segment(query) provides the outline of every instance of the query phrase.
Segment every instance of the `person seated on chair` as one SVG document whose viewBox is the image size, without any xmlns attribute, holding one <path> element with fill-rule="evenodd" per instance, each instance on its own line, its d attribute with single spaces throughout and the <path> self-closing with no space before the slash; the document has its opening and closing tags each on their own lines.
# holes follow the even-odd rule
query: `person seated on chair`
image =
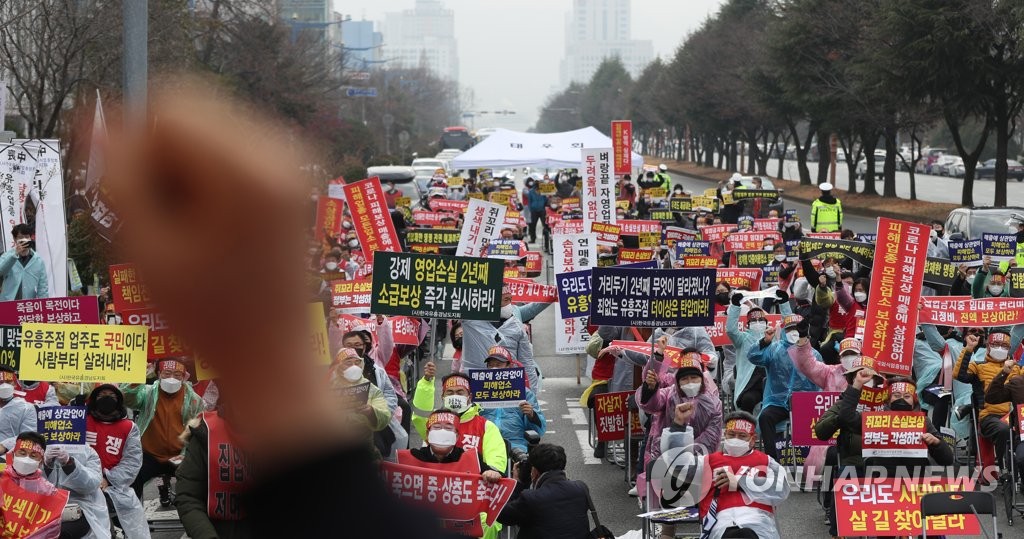
<svg viewBox="0 0 1024 539">
<path fill-rule="evenodd" d="M 26 431 L 19 434 L 12 444 L 13 448 L 6 456 L 6 467 L 0 476 L 0 488 L 6 497 L 11 497 L 11 503 L 0 512 L 3 522 L 13 524 L 21 520 L 20 524 L 28 528 L 24 530 L 31 538 L 54 539 L 63 536 L 62 511 L 68 502 L 69 494 L 67 490 L 55 487 L 42 473 L 42 465 L 45 457 L 46 439 L 35 431 Z M 48 518 L 40 516 L 38 521 L 26 522 L 23 516 L 14 512 L 14 507 L 25 506 L 21 501 L 26 498 L 26 494 L 46 496 L 35 500 L 42 508 L 51 511 Z M 84 518 L 78 517 L 78 535 L 88 533 L 89 528 Z"/>
<path fill-rule="evenodd" d="M 1004 363 L 1009 356 L 1010 334 L 1004 330 L 996 328 L 989 333 L 987 344 L 986 361 L 982 363 L 973 362 L 969 359 L 980 342 L 978 336 L 969 334 L 965 338 L 965 345 L 958 358 L 954 371 L 958 380 L 976 387 L 981 386 L 983 391 L 987 390 L 993 380 L 1004 368 Z M 1001 420 L 1010 410 L 1010 402 L 992 403 L 987 400 L 980 411 L 978 428 L 981 436 L 993 443 L 998 465 L 1001 469 L 1007 469 L 1004 465 L 1004 457 L 1010 438 L 1010 426 Z M 1008 372 L 1007 379 L 1021 375 L 1020 367 L 1013 365 Z"/>
<path fill-rule="evenodd" d="M 498 426 L 505 441 L 511 445 L 511 455 L 514 461 L 522 461 L 527 457 L 528 449 L 528 443 L 525 436 L 527 431 L 535 431 L 539 436 L 543 436 L 546 430 L 546 420 L 533 391 L 526 388 L 524 398 L 517 406 L 497 408 L 481 408 L 481 415 Z M 490 351 L 485 363 L 488 369 L 495 369 L 512 367 L 512 355 L 502 347 L 494 346 Z"/>
<path fill-rule="evenodd" d="M 725 417 L 723 449 L 702 457 L 687 449 L 694 441 L 692 428 L 688 425 L 693 410 L 677 405 L 671 425 L 665 428 L 662 435 L 665 450 L 655 469 L 662 472 L 662 505 L 675 507 L 698 506 L 702 525 L 702 535 L 714 539 L 726 537 L 756 537 L 762 539 L 776 539 L 780 537 L 774 513 L 775 508 L 788 498 L 791 488 L 784 469 L 774 459 L 757 449 L 756 421 L 752 414 L 742 411 L 733 412 Z"/>
<path fill-rule="evenodd" d="M 1019 405 L 1024 403 L 1024 373 L 1011 374 L 1016 366 L 1012 359 L 1008 359 L 1003 362 L 1003 368 L 992 380 L 985 394 L 985 403 L 995 405 L 1004 404 L 1008 402 L 1012 403 L 1014 409 Z M 1024 437 L 1017 440 L 1014 452 L 1014 467 L 1018 474 L 1018 478 L 1024 481 Z"/>
<path fill-rule="evenodd" d="M 111 537 L 111 525 L 107 504 L 100 487 L 103 476 L 102 466 L 99 456 L 93 448 L 88 445 L 51 445 L 45 450 L 43 471 L 50 482 L 69 492 L 69 503 L 77 504 L 83 513 L 82 517 L 74 521 L 63 522 L 61 537 L 87 537 L 99 539 Z"/>
</svg>

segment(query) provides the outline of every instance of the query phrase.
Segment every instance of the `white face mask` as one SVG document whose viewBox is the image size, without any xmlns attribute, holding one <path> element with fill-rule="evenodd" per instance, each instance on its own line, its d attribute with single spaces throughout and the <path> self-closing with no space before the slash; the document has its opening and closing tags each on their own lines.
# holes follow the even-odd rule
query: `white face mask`
<svg viewBox="0 0 1024 539">
<path fill-rule="evenodd" d="M 351 239 L 353 240 L 349 240 L 348 244 L 350 248 L 357 248 L 359 245 L 359 241 L 356 239 Z"/>
<path fill-rule="evenodd" d="M 844 372 L 848 371 L 852 367 L 854 362 L 862 356 L 855 354 L 848 354 L 840 357 L 840 361 Z"/>
<path fill-rule="evenodd" d="M 835 270 L 831 267 L 830 267 L 825 270 L 825 274 L 830 278 L 834 278 L 836 277 Z"/>
<path fill-rule="evenodd" d="M 467 397 L 462 395 L 450 395 L 443 397 L 443 403 L 445 407 L 454 411 L 459 414 L 463 413 L 469 406 Z"/>
<path fill-rule="evenodd" d="M 971 274 L 967 276 L 966 281 L 969 284 L 973 285 L 975 278 L 975 274 Z"/>
<path fill-rule="evenodd" d="M 39 469 L 39 462 L 27 456 L 15 456 L 13 459 L 13 466 L 16 472 L 21 475 L 24 476 L 30 475 Z"/>
<path fill-rule="evenodd" d="M 998 296 L 1002 294 L 1003 290 L 1003 286 L 1001 285 L 996 285 L 992 286 L 988 286 L 988 290 L 992 296 Z"/>
<path fill-rule="evenodd" d="M 725 454 L 735 457 L 743 456 L 750 451 L 750 443 L 746 441 L 735 438 L 724 439 L 723 446 L 723 450 Z"/>
<path fill-rule="evenodd" d="M 781 261 L 785 261 L 787 257 L 787 255 L 783 254 L 778 254 L 774 256 L 775 260 L 781 262 Z"/>
<path fill-rule="evenodd" d="M 325 268 L 329 271 L 336 271 L 338 268 L 338 264 L 335 262 L 329 262 L 325 264 Z"/>
<path fill-rule="evenodd" d="M 510 304 L 501 307 L 501 313 L 500 315 L 502 319 L 506 319 L 514 317 L 515 312 L 514 305 Z"/>
<path fill-rule="evenodd" d="M 440 429 L 433 429 L 428 434 L 427 441 L 429 445 L 445 448 L 454 446 L 457 439 L 457 435 L 455 431 Z"/>
<path fill-rule="evenodd" d="M 988 353 L 993 359 L 1001 361 L 1005 360 L 1008 356 L 1009 349 L 1005 348 L 989 348 Z"/>
<path fill-rule="evenodd" d="M 861 303 L 865 302 L 867 298 L 867 294 L 863 292 L 854 292 L 854 297 L 856 301 Z"/>
<path fill-rule="evenodd" d="M 176 393 L 180 390 L 182 385 L 182 381 L 175 378 L 162 378 L 159 383 L 161 389 L 167 393 L 172 394 Z"/>
<path fill-rule="evenodd" d="M 752 331 L 756 333 L 762 333 L 762 334 L 766 331 L 767 327 L 767 322 L 763 321 L 758 321 L 752 322 L 748 325 L 748 330 Z"/>
<path fill-rule="evenodd" d="M 12 398 L 14 394 L 14 386 L 11 384 L 5 383 L 0 385 L 0 399 L 5 400 Z"/>
<path fill-rule="evenodd" d="M 699 392 L 701 387 L 701 383 L 690 383 L 688 384 L 680 384 L 680 388 L 686 396 L 691 398 L 696 396 Z"/>
<path fill-rule="evenodd" d="M 795 330 L 790 330 L 785 332 L 786 341 L 790 344 L 795 344 L 799 341 L 800 337 L 799 332 Z"/>
<path fill-rule="evenodd" d="M 345 369 L 342 373 L 343 377 L 350 382 L 354 382 L 358 381 L 362 378 L 363 370 L 362 368 L 356 365 L 352 365 Z"/>
</svg>

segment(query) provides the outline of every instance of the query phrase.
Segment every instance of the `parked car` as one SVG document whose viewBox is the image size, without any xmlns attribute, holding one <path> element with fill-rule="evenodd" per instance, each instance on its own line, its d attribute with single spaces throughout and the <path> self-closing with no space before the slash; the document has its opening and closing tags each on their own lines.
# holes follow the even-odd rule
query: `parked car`
<svg viewBox="0 0 1024 539">
<path fill-rule="evenodd" d="M 996 159 L 989 159 L 976 168 L 976 179 L 982 179 L 990 178 L 994 179 L 995 175 L 995 171 Z M 1008 174 L 1008 179 L 1015 179 L 1019 182 L 1024 181 L 1024 165 L 1017 161 L 1013 160 L 1007 160 Z"/>
<path fill-rule="evenodd" d="M 916 172 L 925 173 L 928 167 L 937 159 L 942 155 L 949 153 L 949 151 L 945 148 L 935 148 L 927 147 L 922 150 L 922 159 L 917 163 Z"/>
<path fill-rule="evenodd" d="M 962 159 L 958 156 L 945 154 L 940 156 L 929 165 L 926 169 L 926 174 L 939 175 L 943 176 L 947 175 L 947 167 L 954 164 L 959 160 L 962 165 Z"/>
<path fill-rule="evenodd" d="M 884 165 L 887 153 L 883 150 L 876 150 L 873 156 L 875 169 L 874 173 L 876 181 L 884 177 Z M 866 158 L 862 158 L 858 163 L 856 169 L 856 173 L 857 177 L 862 179 L 867 172 L 867 163 Z"/>
<path fill-rule="evenodd" d="M 965 166 L 961 157 L 960 162 L 952 164 L 948 169 L 948 174 L 950 177 L 963 178 L 965 175 Z"/>
<path fill-rule="evenodd" d="M 776 200 L 762 204 L 758 215 L 753 216 L 759 218 L 767 217 L 770 210 L 776 210 L 781 217 L 785 214 L 784 206 L 784 202 L 781 194 L 784 190 L 779 189 L 780 195 Z M 761 189 L 766 190 L 776 190 L 777 188 L 769 178 L 765 177 L 761 177 Z M 741 179 L 741 185 L 748 189 L 754 189 L 753 180 L 756 176 L 743 176 Z M 747 208 L 753 208 L 752 203 Z"/>
<path fill-rule="evenodd" d="M 415 182 L 416 170 L 410 166 L 374 166 L 367 169 L 367 178 L 378 177 L 384 189 L 388 207 L 394 210 L 396 197 L 409 197 L 412 208 L 418 206 L 424 194 L 420 190 Z M 388 194 L 390 185 L 394 185 L 397 193 L 393 195 Z"/>
<path fill-rule="evenodd" d="M 983 233 L 996 233 L 1005 234 L 1008 230 L 1007 223 L 1013 214 L 1024 214 L 1024 207 L 971 207 L 969 208 L 956 208 L 949 213 L 945 222 L 945 231 L 950 237 L 957 233 L 965 240 L 981 239 Z"/>
</svg>

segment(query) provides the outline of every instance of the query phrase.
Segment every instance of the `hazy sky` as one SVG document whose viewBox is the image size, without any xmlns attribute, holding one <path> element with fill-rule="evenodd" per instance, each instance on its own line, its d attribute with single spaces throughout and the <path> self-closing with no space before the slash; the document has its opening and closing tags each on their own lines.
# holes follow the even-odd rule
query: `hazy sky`
<svg viewBox="0 0 1024 539">
<path fill-rule="evenodd" d="M 565 18 L 572 6 L 572 0 L 442 0 L 446 7 L 454 10 L 460 69 L 460 87 L 473 89 L 476 110 L 513 109 L 517 114 L 508 120 L 477 118 L 475 127 L 502 127 L 524 130 L 536 122 L 538 110 L 550 94 L 560 89 L 560 63 L 565 51 Z M 686 35 L 699 27 L 705 19 L 716 12 L 723 0 L 632 0 L 632 38 L 653 40 L 654 54 L 668 60 Z M 383 22 L 385 13 L 411 9 L 416 0 L 334 0 L 335 11 L 354 18 Z M 388 37 L 384 35 L 386 59 Z"/>
</svg>

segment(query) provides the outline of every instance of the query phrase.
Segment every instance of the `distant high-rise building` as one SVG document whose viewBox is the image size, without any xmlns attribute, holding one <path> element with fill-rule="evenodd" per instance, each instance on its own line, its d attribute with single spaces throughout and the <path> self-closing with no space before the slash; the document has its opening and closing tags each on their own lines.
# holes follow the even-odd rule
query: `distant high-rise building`
<svg viewBox="0 0 1024 539">
<path fill-rule="evenodd" d="M 573 0 L 573 9 L 567 17 L 566 28 L 566 52 L 561 64 L 561 80 L 563 87 L 573 82 L 588 82 L 603 61 L 609 57 L 618 56 L 627 70 L 634 79 L 638 77 L 644 68 L 653 58 L 653 43 L 649 40 L 635 40 L 631 38 L 631 0 Z"/>
<path fill-rule="evenodd" d="M 382 30 L 386 46 L 385 54 L 389 68 L 408 68 L 425 67 L 443 79 L 457 82 L 459 77 L 457 42 L 454 36 L 454 11 L 445 8 L 440 0 L 416 0 L 414 8 L 387 14 Z"/>
<path fill-rule="evenodd" d="M 341 24 L 341 33 L 346 59 L 346 67 L 350 70 L 369 71 L 382 66 L 383 33 L 374 30 L 375 22 L 363 20 L 360 21 L 347 21 Z"/>
</svg>

